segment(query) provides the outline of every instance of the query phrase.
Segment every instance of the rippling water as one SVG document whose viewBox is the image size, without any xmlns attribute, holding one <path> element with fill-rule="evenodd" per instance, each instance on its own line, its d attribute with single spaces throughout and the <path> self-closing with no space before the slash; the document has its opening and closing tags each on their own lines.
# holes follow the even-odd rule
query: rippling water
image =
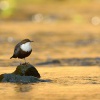
<svg viewBox="0 0 100 100">
<path fill-rule="evenodd" d="M 37 68 L 40 73 L 42 77 L 41 79 L 47 80 L 51 80 L 50 81 L 35 83 L 26 84 L 18 83 L 0 83 L 0 100 L 36 100 L 72 100 L 99 100 L 100 98 L 100 68 L 95 66 L 93 67 L 37 67 Z M 10 73 L 14 71 L 16 67 L 0 67 L 0 74 L 5 73 Z"/>
</svg>

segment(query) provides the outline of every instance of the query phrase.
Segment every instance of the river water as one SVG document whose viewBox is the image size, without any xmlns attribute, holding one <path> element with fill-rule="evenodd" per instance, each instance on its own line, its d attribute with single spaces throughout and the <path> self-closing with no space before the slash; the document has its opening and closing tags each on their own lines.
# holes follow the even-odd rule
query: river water
<svg viewBox="0 0 100 100">
<path fill-rule="evenodd" d="M 33 83 L 26 84 L 18 83 L 0 83 L 0 100 L 37 100 L 74 100 L 99 100 L 100 98 L 100 69 L 98 66 L 90 67 L 72 67 L 68 67 L 64 66 L 66 67 L 37 67 L 38 70 L 41 75 L 41 79 L 46 80 L 45 82 Z M 10 73 L 14 71 L 16 67 L 12 67 L 8 66 L 10 67 L 0 67 L 0 74 L 5 73 Z"/>
</svg>

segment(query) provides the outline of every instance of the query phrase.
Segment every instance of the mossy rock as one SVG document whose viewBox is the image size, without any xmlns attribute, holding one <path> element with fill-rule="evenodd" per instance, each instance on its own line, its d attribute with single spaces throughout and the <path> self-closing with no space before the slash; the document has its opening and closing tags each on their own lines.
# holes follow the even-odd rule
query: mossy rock
<svg viewBox="0 0 100 100">
<path fill-rule="evenodd" d="M 43 81 L 39 79 L 40 77 L 40 75 L 36 68 L 32 65 L 28 63 L 23 63 L 25 64 L 22 64 L 18 66 L 17 66 L 16 70 L 12 73 L 6 74 L 1 74 L 0 77 L 0 82 L 8 82 L 21 83 L 30 83 L 35 82 L 39 82 Z"/>
<path fill-rule="evenodd" d="M 16 70 L 12 73 L 14 74 L 24 76 L 33 76 L 39 78 L 40 78 L 40 75 L 36 68 L 32 65 L 28 63 L 24 63 L 22 64 L 18 66 L 17 66 Z"/>
</svg>

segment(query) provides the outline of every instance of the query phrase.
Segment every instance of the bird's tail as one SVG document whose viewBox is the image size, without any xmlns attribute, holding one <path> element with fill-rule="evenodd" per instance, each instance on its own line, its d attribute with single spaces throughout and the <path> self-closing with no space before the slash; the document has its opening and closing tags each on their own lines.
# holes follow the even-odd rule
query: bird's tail
<svg viewBox="0 0 100 100">
<path fill-rule="evenodd" d="M 16 58 L 15 55 L 14 55 L 10 57 L 11 58 L 9 59 Z"/>
<path fill-rule="evenodd" d="M 10 59 L 14 58 L 12 57 L 14 56 L 10 57 Z"/>
<path fill-rule="evenodd" d="M 18 58 L 14 55 L 11 57 L 10 58 L 10 59 L 14 58 Z"/>
</svg>

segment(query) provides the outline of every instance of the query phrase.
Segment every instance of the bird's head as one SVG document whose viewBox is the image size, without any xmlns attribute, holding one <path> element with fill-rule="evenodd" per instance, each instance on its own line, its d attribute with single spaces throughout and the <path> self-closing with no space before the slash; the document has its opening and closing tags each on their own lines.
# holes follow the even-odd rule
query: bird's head
<svg viewBox="0 0 100 100">
<path fill-rule="evenodd" d="M 22 39 L 22 43 L 33 42 L 35 42 L 28 39 L 24 39 L 23 41 Z"/>
</svg>

